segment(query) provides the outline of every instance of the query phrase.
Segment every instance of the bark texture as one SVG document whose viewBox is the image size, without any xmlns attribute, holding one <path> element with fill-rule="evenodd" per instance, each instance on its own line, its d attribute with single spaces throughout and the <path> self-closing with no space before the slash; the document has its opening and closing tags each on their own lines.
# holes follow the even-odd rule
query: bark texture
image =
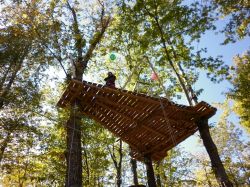
<svg viewBox="0 0 250 187">
<path fill-rule="evenodd" d="M 219 184 L 223 187 L 232 187 L 233 185 L 229 179 L 226 173 L 225 169 L 219 156 L 217 148 L 213 141 L 209 131 L 208 120 L 201 120 L 197 122 L 197 125 L 204 145 L 207 151 L 211 161 L 213 171 L 214 171 L 216 178 Z"/>
<path fill-rule="evenodd" d="M 137 170 L 137 161 L 131 157 L 131 161 L 130 159 L 131 164 L 131 168 L 133 175 L 133 182 L 135 186 L 138 186 L 139 185 L 138 181 Z"/>
<path fill-rule="evenodd" d="M 81 119 L 79 116 L 79 109 L 76 103 L 74 107 L 72 107 L 70 117 L 67 123 L 67 144 L 66 157 L 67 161 L 66 178 L 65 186 L 68 187 L 81 187 L 82 185 L 82 162 L 81 141 Z"/>
<path fill-rule="evenodd" d="M 65 181 L 65 187 L 82 187 L 82 164 L 81 131 L 81 121 L 82 115 L 80 111 L 81 104 L 75 101 L 75 106 L 72 106 L 69 119 L 68 119 L 66 128 L 67 134 L 67 144 L 66 155 L 67 165 Z M 105 17 L 105 8 L 103 4 L 101 4 L 102 8 L 102 12 L 100 16 L 100 24 L 96 29 L 96 33 L 94 34 L 89 47 L 84 56 L 83 54 L 82 43 L 83 39 L 83 35 L 79 27 L 76 10 L 70 4 L 67 0 L 67 6 L 71 13 L 73 18 L 72 26 L 73 32 L 75 36 L 74 41 L 75 39 L 75 50 L 77 53 L 77 57 L 75 61 L 73 61 L 74 70 L 73 74 L 73 78 L 77 80 L 82 81 L 83 74 L 91 57 L 92 57 L 94 51 L 96 47 L 101 40 L 108 26 L 110 21 L 110 17 Z"/>
<path fill-rule="evenodd" d="M 119 187 L 122 185 L 122 177 L 121 179 L 122 165 L 123 154 L 122 151 L 122 140 L 119 140 L 119 146 L 117 150 L 117 156 L 116 153 L 115 146 L 113 143 L 112 149 L 112 151 L 108 145 L 108 149 L 112 160 L 114 164 L 116 171 L 116 186 Z M 118 154 L 118 159 L 117 157 Z"/>
<path fill-rule="evenodd" d="M 156 187 L 156 182 L 154 174 L 154 171 L 151 158 L 150 155 L 145 155 L 144 157 L 144 161 L 146 166 L 147 174 L 148 186 L 151 187 Z"/>
</svg>

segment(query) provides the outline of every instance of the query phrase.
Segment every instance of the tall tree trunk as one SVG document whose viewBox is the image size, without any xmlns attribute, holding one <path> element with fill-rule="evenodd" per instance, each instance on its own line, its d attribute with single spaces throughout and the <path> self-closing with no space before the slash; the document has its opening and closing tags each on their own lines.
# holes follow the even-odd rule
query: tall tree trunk
<svg viewBox="0 0 250 187">
<path fill-rule="evenodd" d="M 119 147 L 118 151 L 119 157 L 119 162 L 117 170 L 117 187 L 120 187 L 122 183 L 122 175 L 121 177 L 122 170 L 122 160 L 123 156 L 122 149 L 122 141 L 120 138 L 119 143 Z"/>
<path fill-rule="evenodd" d="M 133 182 L 135 186 L 139 185 L 138 181 L 137 170 L 137 161 L 131 157 L 130 161 L 131 165 L 131 168 L 133 176 Z"/>
<path fill-rule="evenodd" d="M 2 89 L 8 75 L 10 70 L 11 70 L 11 69 L 13 65 L 13 63 L 10 63 L 9 66 L 6 71 L 5 71 L 3 76 L 1 76 L 0 87 L 0 91 L 1 93 L 3 89 Z"/>
<path fill-rule="evenodd" d="M 16 62 L 16 65 L 15 63 L 13 71 L 9 79 L 8 83 L 5 88 L 4 88 L 0 91 L 2 91 L 0 94 L 0 108 L 2 108 L 4 104 L 4 99 L 9 93 L 11 89 L 11 87 L 13 84 L 17 76 L 17 74 L 20 70 L 22 66 L 22 64 L 24 57 L 20 62 Z"/>
<path fill-rule="evenodd" d="M 81 140 L 81 119 L 82 115 L 80 111 L 80 107 L 79 103 L 75 100 L 75 109 L 71 109 L 69 120 L 68 120 L 66 129 L 67 133 L 67 148 L 66 152 L 67 166 L 65 182 L 65 187 L 72 187 L 70 186 L 78 187 L 82 186 L 82 163 Z M 110 21 L 110 17 L 107 17 L 107 19 L 104 19 L 104 5 L 102 5 L 102 13 L 100 19 L 101 25 L 93 36 L 94 37 L 85 55 L 83 57 L 82 50 L 82 34 L 80 31 L 78 23 L 77 16 L 75 9 L 74 9 L 67 0 L 67 5 L 72 14 L 73 20 L 72 27 L 75 38 L 75 49 L 77 53 L 77 57 L 76 62 L 73 63 L 74 67 L 74 73 L 73 71 L 74 77 L 72 78 L 82 81 L 83 74 L 88 62 L 92 56 L 93 52 L 97 45 L 101 40 L 108 26 Z"/>
<path fill-rule="evenodd" d="M 87 149 L 86 151 L 85 147 L 83 147 L 83 154 L 86 167 L 86 171 L 87 175 L 86 184 L 89 185 L 90 185 L 90 172 L 88 160 Z M 95 182 L 95 179 L 94 180 Z"/>
<path fill-rule="evenodd" d="M 215 171 L 215 175 L 219 183 L 223 186 L 231 187 L 232 185 L 225 171 L 225 169 L 221 161 L 218 153 L 217 148 L 213 141 L 209 132 L 208 122 L 206 119 L 206 123 L 202 122 L 197 123 L 199 131 L 205 147 L 210 157 L 213 169 Z M 179 68 L 183 75 L 182 76 L 184 76 L 184 80 L 182 78 L 180 74 L 178 72 L 172 60 L 166 45 L 167 41 L 165 38 L 164 31 L 163 33 L 162 27 L 159 22 L 159 18 L 157 14 L 157 10 L 155 10 L 155 15 L 149 12 L 149 11 L 146 6 L 145 9 L 148 13 L 155 21 L 160 33 L 161 38 L 161 42 L 163 46 L 164 51 L 169 64 L 173 70 L 181 86 L 190 105 L 192 106 L 192 102 L 190 97 L 189 95 L 189 91 L 191 94 L 191 96 L 194 92 L 192 88 L 189 88 L 188 90 L 187 86 L 184 81 L 187 77 L 186 78 L 185 74 L 179 63 L 177 67 Z M 174 49 L 172 48 L 174 55 L 175 57 L 176 55 Z M 172 46 L 170 42 L 169 44 L 171 46 Z M 197 100 L 194 102 L 197 103 Z"/>
<path fill-rule="evenodd" d="M 131 147 L 129 148 L 130 150 L 130 159 L 131 169 L 133 176 L 133 182 L 135 186 L 139 185 L 138 181 L 137 168 L 137 162 L 133 157 L 132 159 L 131 153 L 132 149 L 131 151 Z"/>
<path fill-rule="evenodd" d="M 151 187 L 156 187 L 156 183 L 155 179 L 153 166 L 152 163 L 151 156 L 149 155 L 145 155 L 144 158 L 144 162 L 146 166 L 147 174 L 148 186 Z"/>
<path fill-rule="evenodd" d="M 188 89 L 187 89 L 185 84 L 181 76 L 178 72 L 176 67 L 175 66 L 173 61 L 172 60 L 168 50 L 166 44 L 167 43 L 165 38 L 164 35 L 163 31 L 158 19 L 160 18 L 156 15 L 154 16 L 146 9 L 148 12 L 154 19 L 159 30 L 161 39 L 161 42 L 163 46 L 164 52 L 166 56 L 166 58 L 169 63 L 169 64 L 173 70 L 176 75 L 179 82 L 182 88 L 187 99 L 189 104 L 192 106 L 192 103 L 188 93 Z"/>
<path fill-rule="evenodd" d="M 80 110 L 80 106 L 79 104 L 76 100 L 75 103 L 71 108 L 70 116 L 67 122 L 67 148 L 66 153 L 67 165 L 65 186 L 68 187 L 81 187 L 82 185 L 82 158 L 81 135 L 81 120 L 82 116 Z M 81 59 L 82 61 L 82 48 L 79 44 L 82 40 L 82 36 L 79 30 L 79 27 L 76 13 L 74 8 L 70 5 L 68 1 L 67 2 L 68 7 L 71 12 L 73 17 L 73 21 L 72 25 L 73 31 L 75 38 L 75 49 L 77 52 L 77 59 L 75 64 L 74 62 L 74 68 L 75 72 L 73 72 L 74 76 L 73 78 L 82 81 L 83 74 L 85 69 L 82 64 Z"/>
<path fill-rule="evenodd" d="M 217 148 L 212 139 L 209 131 L 208 120 L 201 120 L 197 122 L 197 125 L 204 145 L 207 151 L 211 161 L 213 171 L 214 171 L 216 178 L 219 184 L 224 187 L 231 187 L 233 186 L 226 173 L 223 165 L 219 156 Z"/>
<path fill-rule="evenodd" d="M 68 119 L 66 127 L 67 135 L 67 146 L 66 155 L 67 163 L 65 187 L 81 187 L 82 185 L 82 161 L 81 140 L 81 117 L 78 105 L 75 102 L 75 106 L 72 107 L 69 120 Z"/>
<path fill-rule="evenodd" d="M 1 144 L 0 151 L 0 163 L 1 163 L 4 153 L 8 143 L 10 142 L 11 134 L 11 132 L 8 132 L 6 137 L 4 139 Z"/>
<path fill-rule="evenodd" d="M 119 145 L 118 150 L 117 148 L 119 158 L 117 160 L 116 153 L 115 146 L 113 143 L 112 149 L 112 151 L 108 145 L 107 147 L 108 149 L 112 160 L 114 164 L 116 171 L 116 186 L 119 187 L 121 186 L 122 182 L 121 174 L 122 170 L 122 160 L 123 156 L 122 149 L 122 140 L 119 140 Z"/>
</svg>

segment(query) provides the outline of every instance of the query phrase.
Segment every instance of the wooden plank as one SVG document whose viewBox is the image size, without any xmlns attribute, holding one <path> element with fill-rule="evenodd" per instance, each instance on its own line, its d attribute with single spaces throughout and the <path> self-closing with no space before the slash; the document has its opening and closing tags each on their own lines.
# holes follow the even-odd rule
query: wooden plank
<svg viewBox="0 0 250 187">
<path fill-rule="evenodd" d="M 121 113 L 120 113 L 106 105 L 102 103 L 98 102 L 95 103 L 98 104 L 98 105 L 111 111 L 114 113 L 119 115 L 128 120 L 132 122 L 134 122 L 134 120 L 127 116 Z"/>
<path fill-rule="evenodd" d="M 187 134 L 184 135 L 186 136 L 181 136 L 180 138 L 176 139 L 176 143 L 177 143 L 176 145 L 172 142 L 173 143 L 167 143 L 172 141 L 173 140 L 168 140 L 163 142 L 163 143 L 157 145 L 150 150 L 147 151 L 146 154 L 153 153 L 153 152 L 157 152 L 157 149 L 161 149 L 161 146 L 165 145 L 164 144 L 168 145 L 167 148 L 168 146 L 168 150 L 169 150 L 177 145 L 181 142 L 187 138 L 191 135 L 195 133 L 196 131 L 194 132 L 190 132 Z"/>
<path fill-rule="evenodd" d="M 95 116 L 97 115 L 93 115 L 88 113 L 82 112 L 83 114 L 93 119 L 101 124 L 110 131 L 116 136 L 119 137 L 124 141 L 128 143 L 126 140 L 119 136 L 120 135 L 116 133 L 116 132 L 109 128 L 109 126 L 107 126 L 103 123 L 102 122 L 98 117 Z M 129 143 L 129 145 L 135 149 L 137 149 L 137 146 L 132 143 Z"/>
<path fill-rule="evenodd" d="M 126 124 L 132 125 L 136 123 L 128 117 L 120 114 L 120 113 L 113 111 L 115 110 L 110 110 L 110 108 L 103 107 L 105 108 L 103 109 L 109 110 L 117 115 L 118 116 L 115 116 L 116 119 L 110 119 L 112 120 L 118 124 L 119 124 L 120 128 L 126 130 L 127 130 L 128 126 Z M 117 118 L 119 120 L 116 120 Z M 124 119 L 125 117 L 125 121 Z"/>
<path fill-rule="evenodd" d="M 121 105 L 112 101 L 108 98 L 98 96 L 97 99 L 98 101 L 103 103 L 106 104 L 111 105 L 120 109 L 124 109 L 125 108 L 130 110 L 135 111 L 139 113 L 143 113 L 143 111 L 135 107 L 133 107 L 126 105 Z"/>
<path fill-rule="evenodd" d="M 135 99 L 137 99 L 148 103 L 149 101 L 149 103 L 158 104 L 158 102 L 152 99 L 153 100 L 147 99 L 149 98 L 135 96 L 134 97 L 133 92 L 123 92 L 123 90 L 111 88 L 109 87 L 103 87 L 102 89 L 107 92 L 112 93 L 122 93 L 122 95 L 129 96 Z M 96 88 L 95 86 L 88 84 L 86 84 L 87 86 Z M 75 79 L 74 81 L 76 81 Z"/>
</svg>

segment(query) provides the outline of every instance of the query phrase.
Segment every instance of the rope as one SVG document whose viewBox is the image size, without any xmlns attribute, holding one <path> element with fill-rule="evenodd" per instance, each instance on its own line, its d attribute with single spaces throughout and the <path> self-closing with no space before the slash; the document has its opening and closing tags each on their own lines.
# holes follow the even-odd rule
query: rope
<svg viewBox="0 0 250 187">
<path fill-rule="evenodd" d="M 169 129 L 171 138 L 172 141 L 174 146 L 178 145 L 177 144 L 175 137 L 173 135 L 173 130 L 169 122 L 165 109 L 164 105 L 162 101 L 162 98 L 158 96 L 158 97 L 160 101 L 161 109 L 162 109 L 165 120 L 169 125 Z M 162 88 L 167 99 L 170 100 L 170 98 L 167 93 L 167 92 L 162 82 L 155 69 L 151 62 L 149 60 L 147 56 L 145 56 L 153 72 L 157 75 L 159 84 L 160 85 L 158 86 Z"/>
<path fill-rule="evenodd" d="M 165 108 L 161 99 L 160 97 L 160 102 L 163 113 L 164 116 L 166 121 L 168 122 L 169 126 L 170 134 L 172 141 L 175 147 L 177 144 L 175 137 L 171 134 L 173 134 L 173 130 L 170 124 L 166 114 Z"/>
<path fill-rule="evenodd" d="M 165 96 L 169 101 L 170 99 L 170 98 L 162 82 L 162 81 L 158 75 L 154 67 L 150 61 L 149 60 L 147 56 L 146 57 L 146 58 L 150 66 L 150 67 L 154 73 L 155 74 L 156 74 L 158 79 L 159 85 L 160 86 L 161 86 L 163 91 L 164 91 Z"/>
</svg>

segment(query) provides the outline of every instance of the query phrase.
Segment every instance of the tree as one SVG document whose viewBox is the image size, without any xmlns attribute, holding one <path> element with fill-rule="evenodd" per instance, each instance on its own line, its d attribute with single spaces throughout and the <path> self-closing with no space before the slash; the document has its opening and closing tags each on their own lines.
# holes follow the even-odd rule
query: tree
<svg viewBox="0 0 250 187">
<path fill-rule="evenodd" d="M 160 162 L 158 162 L 155 166 L 157 178 L 157 185 L 160 186 L 180 186 L 191 185 L 195 185 L 196 181 L 193 175 L 191 168 L 194 163 L 193 160 L 192 155 L 182 150 L 182 148 L 178 146 L 179 147 L 173 148 L 175 149 L 170 150 L 168 155 L 165 159 Z"/>
<path fill-rule="evenodd" d="M 177 88 L 184 93 L 190 105 L 193 105 L 192 98 L 191 96 L 195 94 L 195 92 L 192 88 L 192 84 L 196 81 L 198 77 L 192 70 L 199 68 L 208 70 L 208 75 L 213 75 L 211 80 L 216 82 L 218 75 L 227 74 L 228 68 L 219 58 L 202 58 L 201 55 L 204 50 L 193 52 L 192 46 L 192 42 L 197 39 L 208 29 L 214 29 L 213 23 L 214 19 L 211 19 L 210 10 L 212 10 L 212 6 L 207 6 L 200 9 L 198 3 L 191 4 L 190 6 L 182 5 L 180 1 L 167 2 L 167 3 L 160 1 L 134 1 L 134 4 L 121 3 L 120 16 L 121 30 L 120 34 L 126 31 L 132 36 L 133 42 L 140 46 L 141 52 L 146 58 L 140 58 L 146 62 L 149 68 L 151 63 L 172 78 L 174 84 L 173 88 Z M 224 168 L 219 157 L 216 147 L 210 136 L 208 122 L 200 119 L 197 124 L 205 146 L 206 147 L 212 162 L 212 166 L 219 183 L 222 183 L 222 185 L 231 186 Z M 171 92 L 164 93 L 167 97 L 171 96 Z M 195 99 L 194 103 L 198 103 Z M 123 28 L 128 28 L 127 30 Z"/>
<path fill-rule="evenodd" d="M 250 131 L 250 94 L 249 90 L 250 90 L 249 86 L 250 78 L 250 51 L 247 51 L 246 53 L 241 56 L 236 56 L 234 59 L 235 64 L 235 68 L 232 71 L 231 77 L 230 77 L 233 87 L 228 94 L 228 96 L 234 100 L 234 109 L 236 113 L 240 116 L 240 123 L 246 128 L 249 133 Z"/>
<path fill-rule="evenodd" d="M 248 142 L 242 138 L 242 131 L 238 128 L 228 119 L 229 115 L 232 111 L 230 111 L 230 105 L 229 101 L 225 101 L 225 103 L 219 104 L 217 105 L 224 111 L 216 127 L 213 127 L 211 131 L 212 136 L 215 141 L 218 142 L 218 150 L 220 154 L 225 167 L 228 171 L 228 175 L 234 186 L 240 186 L 249 185 L 249 163 L 248 165 L 249 159 L 249 149 L 248 151 L 249 142 Z M 212 186 L 216 186 L 215 178 L 211 175 L 212 173 L 207 158 L 203 156 L 198 159 L 198 161 L 203 167 L 203 171 L 199 170 L 199 174 L 198 181 L 207 181 L 207 185 Z M 199 184 L 203 186 L 203 183 L 199 182 Z"/>
<path fill-rule="evenodd" d="M 3 156 L 4 152 L 7 147 L 8 143 L 12 141 L 13 135 L 17 130 L 24 130 L 30 126 L 31 117 L 36 112 L 40 110 L 40 102 L 41 95 L 39 92 L 39 79 L 43 71 L 44 63 L 36 63 L 36 60 L 40 58 L 44 60 L 44 53 L 36 42 L 33 42 L 37 39 L 33 29 L 29 26 L 30 22 L 26 13 L 27 9 L 15 4 L 2 7 L 1 22 L 1 26 L 0 44 L 1 48 L 0 55 L 1 59 L 0 68 L 1 75 L 0 84 L 0 106 L 1 112 L 3 133 L 6 133 L 6 136 L 3 136 L 3 143 L 1 146 L 1 159 Z M 34 14 L 35 10 L 28 12 L 33 15 L 33 19 L 39 17 L 39 14 Z M 13 114 L 13 118 L 9 116 Z"/>
<path fill-rule="evenodd" d="M 111 168 L 112 166 L 112 161 L 109 157 L 109 152 L 106 147 L 113 143 L 114 139 L 110 133 L 98 124 L 92 120 L 87 118 L 83 118 L 84 122 L 83 127 L 84 130 L 82 134 L 83 154 L 83 176 L 85 180 L 83 182 L 83 186 L 104 186 L 112 184 L 113 178 L 113 172 Z"/>
<path fill-rule="evenodd" d="M 192 86 L 198 78 L 197 69 L 205 69 L 213 82 L 221 81 L 220 75 L 227 74 L 228 67 L 223 65 L 221 58 L 203 57 L 206 49 L 195 51 L 193 44 L 207 29 L 214 29 L 212 6 L 201 6 L 197 3 L 187 5 L 181 1 L 163 1 L 159 0 L 141 1 L 86 1 L 84 5 L 77 1 L 51 1 L 6 1 L 1 8 L 0 60 L 0 130 L 0 154 L 2 179 L 4 184 L 8 186 L 17 185 L 21 186 L 30 185 L 46 186 L 50 185 L 67 186 L 103 186 L 113 184 L 116 173 L 116 185 L 127 184 L 128 176 L 126 172 L 128 156 L 121 141 L 116 142 L 114 137 L 100 126 L 91 120 L 82 116 L 81 109 L 85 103 L 74 102 L 72 107 L 64 110 L 54 108 L 59 97 L 58 90 L 64 89 L 71 78 L 81 81 L 84 74 L 88 73 L 96 76 L 96 80 L 100 81 L 108 70 L 114 71 L 118 78 L 117 85 L 126 85 L 127 89 L 158 96 L 163 94 L 172 99 L 183 92 L 191 106 L 197 102 L 190 96 L 199 94 L 201 90 L 193 90 Z M 187 175 L 190 170 L 189 166 L 192 162 L 180 149 L 176 149 L 161 163 L 156 163 L 157 185 L 167 184 L 174 186 L 200 182 Z M 229 172 L 229 178 L 236 184 L 242 184 L 248 175 L 247 157 L 243 148 L 239 146 L 239 151 L 244 153 L 237 155 L 231 152 L 237 158 L 244 162 L 232 160 L 223 147 L 219 147 L 225 165 Z M 207 161 L 201 161 L 204 170 L 212 185 L 217 184 Z M 165 85 L 159 86 L 158 82 L 150 81 L 152 65 Z M 236 142 L 240 132 L 225 143 L 214 137 L 223 145 L 231 144 L 237 147 L 242 142 Z M 145 182 L 145 170 L 138 162 L 138 182 Z M 239 82 L 235 75 L 234 81 L 237 88 L 232 91 L 232 95 L 240 92 Z M 65 74 L 65 79 L 63 84 L 58 85 L 55 80 L 61 77 L 61 72 Z M 112 50 L 117 55 L 117 59 L 113 61 L 109 60 L 109 54 Z M 47 90 L 50 86 L 59 88 L 54 92 Z M 205 134 L 209 135 L 208 123 L 205 123 L 206 129 Z M 57 73 L 53 74 L 49 72 L 55 68 Z M 218 129 L 226 134 L 225 128 Z M 244 66 L 239 72 L 249 66 Z M 46 96 L 47 92 L 52 95 Z"/>
<path fill-rule="evenodd" d="M 122 171 L 122 161 L 123 155 L 122 144 L 122 140 L 119 140 L 119 143 L 118 148 L 113 142 L 111 149 L 108 145 L 108 149 L 113 162 L 116 170 L 116 183 L 117 187 L 120 187 L 122 183 L 121 173 Z"/>
<path fill-rule="evenodd" d="M 249 37 L 250 35 L 250 20 L 249 22 L 250 16 L 250 5 L 248 1 L 240 0 L 241 1 L 227 0 L 214 0 L 213 3 L 215 9 L 217 9 L 217 15 L 219 20 L 219 16 L 229 18 L 229 20 L 226 25 L 221 32 L 225 34 L 226 38 L 224 42 L 224 44 L 226 44 L 230 42 L 235 42 L 240 39 L 242 39 L 245 37 Z"/>
<path fill-rule="evenodd" d="M 67 165 L 67 173 L 65 182 L 66 186 L 82 186 L 82 169 L 81 136 L 81 118 L 82 118 L 80 109 L 81 105 L 76 101 L 74 105 L 71 110 L 69 119 L 67 123 L 67 149 L 66 153 Z M 73 78 L 82 81 L 83 74 L 88 62 L 92 56 L 94 50 L 102 38 L 107 27 L 110 21 L 110 17 L 105 17 L 105 12 L 103 3 L 101 5 L 102 7 L 98 24 L 91 40 L 90 41 L 90 45 L 83 57 L 83 52 L 82 42 L 83 40 L 78 23 L 77 16 L 75 8 L 71 6 L 69 2 L 67 2 L 67 5 L 73 18 L 72 25 L 73 32 L 75 45 L 74 48 L 76 52 L 76 56 L 75 69 L 73 73 L 74 74 Z"/>
</svg>

